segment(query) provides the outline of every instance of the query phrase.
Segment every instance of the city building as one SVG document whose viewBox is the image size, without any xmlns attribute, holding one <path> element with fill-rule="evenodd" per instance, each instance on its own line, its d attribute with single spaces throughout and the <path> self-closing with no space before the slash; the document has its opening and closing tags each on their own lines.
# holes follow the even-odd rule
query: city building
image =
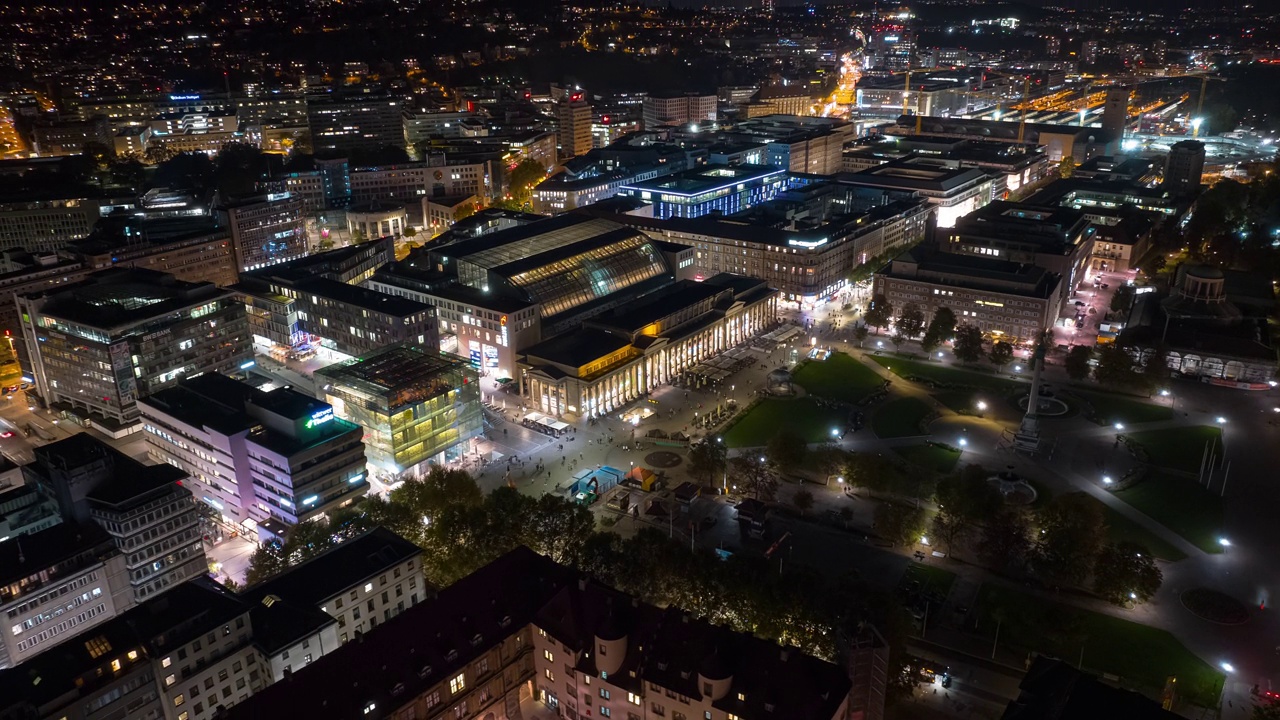
<svg viewBox="0 0 1280 720">
<path fill-rule="evenodd" d="M 764 164 L 783 168 L 793 173 L 827 175 L 842 171 L 842 155 L 844 146 L 853 139 L 854 126 L 846 121 L 833 118 L 786 115 L 768 115 L 738 122 L 731 131 L 723 133 L 724 139 L 732 142 L 762 144 L 766 148 Z"/>
<path fill-rule="evenodd" d="M 1011 343 L 1035 343 L 1042 332 L 1055 324 L 1067 295 L 1068 289 L 1060 276 L 1037 266 L 988 256 L 943 252 L 926 242 L 898 256 L 874 275 L 873 288 L 875 300 L 886 299 L 896 310 L 914 302 L 928 318 L 933 316 L 939 307 L 945 306 L 951 309 L 960 323 L 976 326 L 989 336 Z"/>
<path fill-rule="evenodd" d="M 437 314 L 440 349 L 466 357 L 483 375 L 498 378 L 515 378 L 519 352 L 541 340 L 541 320 L 537 303 L 457 283 L 454 278 L 437 269 L 426 249 L 416 249 L 405 260 L 383 267 L 366 284 L 370 289 L 403 297 L 432 306 Z M 530 216 L 537 220 L 545 218 Z"/>
<path fill-rule="evenodd" d="M 0 633 L 0 668 L 9 668 L 20 664 L 75 636 L 79 632 L 105 622 L 133 605 L 133 592 L 128 580 L 124 556 L 118 552 L 111 536 L 95 524 L 70 521 L 0 544 L 0 610 L 5 616 L 6 632 Z"/>
<path fill-rule="evenodd" d="M 660 385 L 674 381 L 709 358 L 729 350 L 775 325 L 778 318 L 777 291 L 759 279 L 722 273 L 701 281 L 681 280 L 585 321 L 577 331 L 563 333 L 523 350 L 519 382 L 535 408 L 548 415 L 595 418 L 610 413 L 643 396 Z"/>
<path fill-rule="evenodd" d="M 0 672 L 0 716 L 45 719 L 123 717 L 152 720 L 211 720 L 270 684 L 285 681 L 351 639 L 392 618 L 427 598 L 420 562 L 420 548 L 379 527 L 354 538 L 237 595 L 207 579 L 197 579 L 79 634 L 15 669 Z"/>
<path fill-rule="evenodd" d="M 693 247 L 692 278 L 700 280 L 725 272 L 763 279 L 780 293 L 779 301 L 810 308 L 845 286 L 852 271 L 872 260 L 917 244 L 927 238 L 931 210 L 925 200 L 916 198 L 881 203 L 860 211 L 842 205 L 838 211 L 811 216 L 812 222 L 777 222 L 771 215 L 765 218 L 708 216 L 695 219 L 672 218 L 661 220 L 632 215 L 608 215 L 612 220 L 640 229 L 651 237 Z"/>
<path fill-rule="evenodd" d="M 307 100 L 307 122 L 310 128 L 312 147 L 316 153 L 339 153 L 355 151 L 376 150 L 387 146 L 404 147 L 404 132 L 399 101 L 385 93 L 364 93 L 352 92 L 323 95 L 308 95 Z"/>
<path fill-rule="evenodd" d="M 1024 145 L 1028 143 L 1043 146 L 1049 162 L 1056 163 L 1069 156 L 1079 165 L 1096 156 L 1115 155 L 1120 149 L 1122 137 L 1101 128 L 1031 122 L 1022 123 L 1014 121 L 914 115 L 905 115 L 898 118 L 896 123 L 886 129 L 887 135 L 902 136 L 919 134 L 1010 143 Z"/>
<path fill-rule="evenodd" d="M 481 199 L 473 194 L 464 196 L 426 197 L 421 199 L 424 231 L 433 238 L 445 232 L 455 224 L 459 218 L 464 218 L 474 213 L 476 208 L 481 204 Z"/>
<path fill-rule="evenodd" d="M 1206 154 L 1205 144 L 1197 140 L 1184 140 L 1171 145 L 1164 171 L 1164 187 L 1176 196 L 1195 196 L 1200 190 Z"/>
<path fill-rule="evenodd" d="M 689 170 L 642 182 L 621 185 L 617 193 L 653 204 L 653 217 L 661 219 L 672 217 L 695 218 L 713 213 L 732 214 L 772 199 L 788 186 L 787 172 L 779 167 L 752 165 L 710 166 Z"/>
<path fill-rule="evenodd" d="M 367 458 L 372 470 L 384 477 L 396 478 L 402 474 L 419 475 L 425 472 L 429 463 L 441 463 L 456 459 L 471 450 L 470 441 L 482 433 L 482 423 L 479 382 L 476 370 L 460 358 L 444 354 L 436 348 L 402 343 L 315 371 L 316 380 L 336 416 L 364 427 Z"/>
<path fill-rule="evenodd" d="M 421 143 L 438 138 L 485 137 L 489 135 L 489 129 L 486 122 L 487 116 L 479 112 L 435 112 L 406 109 L 402 114 L 405 147 L 413 153 Z"/>
<path fill-rule="evenodd" d="M 1127 128 L 1129 116 L 1129 102 L 1132 91 L 1126 87 L 1110 87 L 1106 89 L 1104 103 L 1102 111 L 1101 127 L 1108 133 L 1122 140 Z"/>
<path fill-rule="evenodd" d="M 17 484 L 12 484 L 9 477 L 5 477 L 4 484 L 0 488 L 0 543 L 49 528 L 63 521 L 58 504 L 51 491 L 41 484 L 22 482 L 22 472 L 6 457 L 0 464 L 3 468 L 3 474 L 7 476 L 17 471 Z"/>
<path fill-rule="evenodd" d="M 692 93 L 684 94 L 649 94 L 644 97 L 642 103 L 643 128 L 647 130 L 664 126 L 677 126 L 692 123 L 715 123 L 718 116 L 718 98 L 714 95 L 703 95 Z"/>
<path fill-rule="evenodd" d="M 348 231 L 352 237 L 367 240 L 388 237 L 401 237 L 409 227 L 408 214 L 404 203 L 392 200 L 374 200 L 366 203 L 354 204 L 347 209 L 346 216 Z"/>
<path fill-rule="evenodd" d="M 138 268 L 171 274 L 179 280 L 190 282 L 206 282 L 223 287 L 236 283 L 239 274 L 233 238 L 230 229 L 217 226 L 209 216 L 115 223 L 109 217 L 88 237 L 68 243 L 62 254 L 77 258 L 87 272 L 111 268 Z"/>
<path fill-rule="evenodd" d="M 761 88 L 749 104 L 747 118 L 773 115 L 809 116 L 815 114 L 815 102 L 807 85 L 798 84 L 796 85 L 772 85 Z"/>
<path fill-rule="evenodd" d="M 958 219 L 948 238 L 946 252 L 987 256 L 1018 263 L 1033 264 L 1062 277 L 1068 290 L 1083 282 L 1093 254 L 1096 229 L 1083 212 L 1067 207 L 995 201 Z"/>
<path fill-rule="evenodd" d="M 243 297 L 256 352 L 283 361 L 291 354 L 315 354 L 335 362 L 400 342 L 437 345 L 434 310 L 428 305 L 361 286 L 380 266 L 395 259 L 393 238 L 384 238 L 334 250 L 245 274 L 233 289 Z"/>
<path fill-rule="evenodd" d="M 422 548 L 382 527 L 377 528 L 350 539 L 242 592 L 241 599 L 259 605 L 267 597 L 281 598 L 302 607 L 320 610 L 336 620 L 338 643 L 345 644 L 385 623 L 428 598 L 432 589 L 427 586 L 422 567 Z M 274 681 L 282 680 L 284 667 L 272 675 Z M 299 669 L 308 663 L 300 662 L 294 665 Z M 304 659 L 300 651 L 296 657 Z"/>
<path fill-rule="evenodd" d="M 56 252 L 65 246 L 68 242 L 88 236 L 111 201 L 74 192 L 62 197 L 33 197 L 24 200 L 11 196 L 0 202 L 0 250 L 19 248 L 33 252 Z"/>
<path fill-rule="evenodd" d="M 26 374 L 32 366 L 22 331 L 21 318 L 15 298 L 19 295 L 36 292 L 81 281 L 89 272 L 82 262 L 51 253 L 27 253 L 20 251 L 0 251 L 0 257 L 10 269 L 0 274 L 0 333 L 11 341 L 14 353 Z"/>
<path fill-rule="evenodd" d="M 423 162 L 352 168 L 349 174 L 349 202 L 364 203 L 387 199 L 399 200 L 407 203 L 423 197 L 441 198 L 472 194 L 489 201 L 496 191 L 494 173 L 490 162 L 453 161 L 437 153 Z"/>
<path fill-rule="evenodd" d="M 243 305 L 232 292 L 206 283 L 188 283 L 156 271 L 114 268 L 94 273 L 79 282 L 17 296 L 16 301 L 22 316 L 22 337 L 28 352 L 34 386 L 27 395 L 65 419 L 96 428 L 115 438 L 140 430 L 137 399 L 175 383 L 178 379 L 208 372 L 237 373 L 252 362 L 251 339 Z"/>
<path fill-rule="evenodd" d="M 1275 377 L 1277 366 L 1276 348 L 1272 340 L 1269 318 L 1275 309 L 1275 294 L 1269 276 L 1262 272 L 1228 270 L 1204 265 L 1181 264 L 1177 267 L 1168 293 L 1147 293 L 1137 296 L 1127 322 L 1117 340 L 1134 349 L 1135 359 L 1144 364 L 1163 355 L 1171 371 L 1181 376 L 1226 386 L 1265 390 Z"/>
<path fill-rule="evenodd" d="M 238 272 L 244 272 L 306 256 L 309 250 L 305 222 L 304 200 L 286 193 L 257 196 L 231 202 L 219 209 L 225 225 L 230 228 Z"/>
<path fill-rule="evenodd" d="M 147 466 L 83 432 L 64 439 L 34 449 L 35 461 L 23 468 L 29 485 L 43 486 L 56 498 L 63 518 L 80 523 L 94 522 L 109 533 L 124 561 L 126 576 L 135 604 L 208 571 L 196 506 L 190 490 L 183 486 L 188 474 L 170 465 Z"/>
<path fill-rule="evenodd" d="M 557 133 L 560 155 L 566 158 L 584 155 L 592 149 L 592 108 L 586 101 L 582 93 L 576 93 L 558 102 L 556 107 L 557 115 Z"/>
<path fill-rule="evenodd" d="M 367 487 L 361 428 L 334 416 L 333 407 L 290 388 L 258 389 L 247 383 L 213 373 L 181 382 L 139 401 L 149 453 L 154 460 L 178 467 L 190 476 L 189 488 L 211 518 L 228 529 L 266 541 L 284 536 L 292 526 L 346 505 L 363 496 Z"/>
<path fill-rule="evenodd" d="M 84 152 L 86 145 L 93 143 L 109 149 L 113 146 L 109 123 L 102 116 L 86 120 L 80 120 L 76 118 L 61 118 L 56 120 L 37 122 L 32 131 L 32 148 L 35 153 L 43 157 L 54 156 L 76 155 Z"/>
<path fill-rule="evenodd" d="M 976 168 L 939 166 L 931 163 L 917 161 L 913 157 L 883 164 L 857 173 L 841 173 L 837 182 L 856 187 L 916 193 L 927 200 L 935 211 L 937 227 L 944 228 L 953 227 L 957 219 L 985 205 L 994 199 L 995 177 L 989 173 Z"/>
<path fill-rule="evenodd" d="M 796 720 L 841 720 L 848 717 L 852 684 L 845 669 L 777 644 L 694 619 L 678 608 L 657 608 L 592 581 L 525 548 L 518 548 L 387 622 L 379 630 L 347 644 L 285 682 L 276 683 L 228 711 L 227 720 L 288 715 L 381 718 L 434 717 L 530 717 L 538 710 L 564 713 L 570 717 L 711 718 L 779 716 Z"/>
<path fill-rule="evenodd" d="M 894 137 L 891 142 L 874 145 L 863 149 L 885 158 L 880 162 L 871 163 L 859 168 L 849 168 L 851 156 L 856 157 L 858 151 L 846 151 L 844 158 L 846 171 L 863 169 L 901 158 L 889 155 L 910 151 L 913 155 L 913 161 L 933 164 L 945 167 L 968 167 L 980 169 L 1004 179 L 1002 184 L 998 181 L 994 187 L 1001 187 L 1010 193 L 1025 192 L 1026 188 L 1059 176 L 1059 168 L 1050 163 L 1042 148 L 1035 145 L 984 141 L 922 135 Z"/>
</svg>

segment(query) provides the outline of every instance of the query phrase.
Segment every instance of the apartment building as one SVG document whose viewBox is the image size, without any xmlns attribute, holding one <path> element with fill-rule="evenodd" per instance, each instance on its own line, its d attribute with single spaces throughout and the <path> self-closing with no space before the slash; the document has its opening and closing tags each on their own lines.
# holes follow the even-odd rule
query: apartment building
<svg viewBox="0 0 1280 720">
<path fill-rule="evenodd" d="M 354 591 L 374 602 L 377 618 L 392 618 L 425 599 L 418 547 L 384 530 L 375 529 L 238 595 L 205 578 L 195 579 L 72 638 L 15 669 L 0 672 L 0 717 L 99 720 L 127 717 L 131 720 L 210 720 L 275 682 L 290 682 L 292 677 L 340 647 L 338 630 L 345 614 L 330 615 L 318 602 L 333 608 L 333 599 Z M 385 604 L 381 599 L 383 589 L 389 594 Z"/>
<path fill-rule="evenodd" d="M 228 720 L 282 715 L 381 718 L 478 717 L 509 718 L 547 712 L 574 718 L 663 718 L 692 720 L 783 717 L 795 720 L 843 720 L 849 715 L 851 682 L 845 669 L 785 647 L 697 620 L 678 608 L 659 609 L 591 581 L 527 549 L 520 547 L 365 635 L 361 642 L 350 642 L 286 682 L 273 685 L 230 710 Z"/>
<path fill-rule="evenodd" d="M 927 199 L 935 211 L 937 227 L 952 228 L 958 219 L 994 200 L 995 176 L 978 168 L 940 166 L 908 157 L 901 160 L 890 162 L 856 173 L 841 173 L 837 182 L 854 187 L 914 193 Z"/>
<path fill-rule="evenodd" d="M 338 153 L 365 150 L 375 150 L 387 146 L 403 147 L 404 141 L 400 102 L 385 93 L 336 93 L 328 95 L 307 96 L 307 120 L 310 128 L 313 150 L 318 153 Z"/>
<path fill-rule="evenodd" d="M 653 94 L 644 96 L 642 103 L 643 128 L 651 129 L 663 126 L 682 125 L 689 123 L 715 123 L 718 116 L 718 98 L 714 95 L 684 94 L 669 95 Z"/>
<path fill-rule="evenodd" d="M 91 523 L 63 522 L 47 529 L 0 543 L 0 612 L 4 612 L 6 632 L 0 633 L 0 669 L 16 666 L 75 636 L 79 632 L 104 622 L 133 606 L 133 591 L 128 581 L 125 558 L 118 552 L 111 536 L 101 528 Z"/>
<path fill-rule="evenodd" d="M 183 381 L 139 401 L 150 457 L 181 469 L 190 476 L 189 489 L 217 520 L 233 531 L 257 535 L 263 542 L 283 536 L 291 526 L 361 498 L 367 488 L 361 428 L 334 416 L 333 407 L 285 387 L 263 392 L 243 382 L 215 374 L 209 374 Z"/>
<path fill-rule="evenodd" d="M 221 287 L 235 283 L 238 277 L 237 257 L 230 229 L 217 227 L 209 218 L 181 219 L 143 222 L 135 227 L 129 227 L 130 233 L 117 235 L 96 233 L 90 237 L 69 243 L 64 253 L 77 258 L 89 272 L 113 267 L 139 268 L 171 274 L 178 279 L 189 282 L 208 282 Z"/>
<path fill-rule="evenodd" d="M 566 158 L 584 155 L 592 149 L 592 108 L 580 92 L 560 101 L 556 106 L 558 141 L 561 156 Z"/>
<path fill-rule="evenodd" d="M 441 156 L 435 156 L 426 162 L 397 164 L 375 167 L 353 168 L 350 173 L 350 200 L 356 204 L 388 199 L 410 200 L 423 197 L 443 197 L 474 195 L 484 199 L 486 203 L 495 196 L 495 182 L 489 162 L 448 162 Z"/>
</svg>

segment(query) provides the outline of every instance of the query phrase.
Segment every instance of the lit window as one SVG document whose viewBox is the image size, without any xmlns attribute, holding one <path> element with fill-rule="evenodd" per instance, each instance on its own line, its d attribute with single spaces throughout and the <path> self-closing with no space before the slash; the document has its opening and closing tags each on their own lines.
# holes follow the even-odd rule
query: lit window
<svg viewBox="0 0 1280 720">
<path fill-rule="evenodd" d="M 185 700 L 185 696 L 182 694 L 178 694 L 173 701 L 174 706 L 180 706 L 184 704 Z"/>
<path fill-rule="evenodd" d="M 373 587 L 371 583 L 367 583 L 364 588 L 365 593 L 366 592 L 371 592 Z"/>
<path fill-rule="evenodd" d="M 119 672 L 122 666 L 121 662 L 118 658 L 112 660 L 110 664 L 113 672 Z"/>
<path fill-rule="evenodd" d="M 165 683 L 166 687 L 173 685 L 175 682 L 175 675 L 171 674 L 165 677 Z"/>
<path fill-rule="evenodd" d="M 641 704 L 641 700 L 640 696 L 634 693 L 628 692 L 628 701 L 633 704 L 637 706 Z"/>
<path fill-rule="evenodd" d="M 465 679 L 464 674 L 461 674 L 450 680 L 450 689 L 452 694 L 456 694 L 465 689 Z"/>
</svg>

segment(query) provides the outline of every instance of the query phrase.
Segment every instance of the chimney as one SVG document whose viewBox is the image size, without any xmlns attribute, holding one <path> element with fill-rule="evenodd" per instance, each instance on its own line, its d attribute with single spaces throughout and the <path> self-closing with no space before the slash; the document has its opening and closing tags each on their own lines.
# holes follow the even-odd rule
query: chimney
<svg viewBox="0 0 1280 720">
<path fill-rule="evenodd" d="M 283 680 L 286 682 L 292 682 L 293 673 L 291 667 L 286 666 L 283 672 Z"/>
</svg>

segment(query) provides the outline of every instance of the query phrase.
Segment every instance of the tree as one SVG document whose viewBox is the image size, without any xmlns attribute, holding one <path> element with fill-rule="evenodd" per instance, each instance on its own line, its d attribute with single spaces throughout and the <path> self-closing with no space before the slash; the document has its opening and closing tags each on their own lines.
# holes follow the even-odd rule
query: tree
<svg viewBox="0 0 1280 720">
<path fill-rule="evenodd" d="M 260 181 L 266 179 L 268 172 L 267 157 L 258 147 L 245 143 L 225 143 L 219 150 L 215 163 L 215 182 L 217 189 L 225 195 L 231 196 L 251 193 L 255 191 Z"/>
<path fill-rule="evenodd" d="M 806 514 L 808 510 L 812 509 L 815 503 L 815 499 L 813 493 L 807 489 L 802 488 L 795 493 L 792 500 L 795 507 L 801 512 L 802 516 Z"/>
<path fill-rule="evenodd" d="M 484 501 L 484 493 L 467 471 L 432 466 L 424 478 L 408 478 L 391 493 L 390 501 L 394 504 L 405 508 L 412 517 L 419 518 L 425 524 L 429 524 L 453 506 L 468 507 L 479 507 Z"/>
<path fill-rule="evenodd" d="M 404 229 L 403 236 L 408 239 L 416 238 L 418 232 L 417 228 L 411 226 Z"/>
<path fill-rule="evenodd" d="M 1032 567 L 1036 574 L 1055 586 L 1078 586 L 1089 576 L 1105 537 L 1105 526 L 1101 504 L 1081 492 L 1054 497 L 1039 513 L 1037 519 L 1041 532 L 1032 553 Z"/>
<path fill-rule="evenodd" d="M 363 243 L 366 239 L 364 232 L 358 229 L 353 229 L 350 233 L 350 242 L 354 245 Z"/>
<path fill-rule="evenodd" d="M 1076 165 L 1073 155 L 1064 155 L 1059 163 L 1059 174 L 1062 179 L 1072 178 Z"/>
<path fill-rule="evenodd" d="M 1167 346 L 1162 343 L 1159 343 L 1143 354 L 1143 366 L 1142 373 L 1145 380 L 1154 387 L 1169 380 L 1172 374 L 1169 364 L 1169 351 Z"/>
<path fill-rule="evenodd" d="M 934 525 L 940 531 L 949 552 L 954 554 L 956 542 L 962 542 L 965 535 L 972 527 L 995 515 L 1002 505 L 1002 498 L 989 481 L 991 473 L 980 465 L 972 464 L 964 467 L 960 472 L 948 476 L 939 481 L 935 489 L 935 500 L 939 508 Z"/>
<path fill-rule="evenodd" d="M 902 309 L 897 319 L 896 327 L 899 332 L 909 338 L 916 338 L 923 332 L 925 324 L 924 313 L 916 303 L 908 303 Z"/>
<path fill-rule="evenodd" d="M 1143 263 L 1141 267 L 1142 272 L 1150 279 L 1154 279 L 1166 267 L 1167 263 L 1166 259 L 1163 253 L 1156 253 Z"/>
<path fill-rule="evenodd" d="M 581 556 L 582 548 L 594 529 L 594 517 L 589 507 L 580 504 L 567 502 L 562 498 L 549 494 L 543 494 L 533 505 L 524 519 L 523 537 L 531 548 L 562 564 L 575 564 Z"/>
<path fill-rule="evenodd" d="M 755 499 L 765 501 L 772 501 L 776 491 L 776 482 L 763 458 L 752 455 L 731 458 L 728 463 L 736 486 L 741 487 L 745 492 Z"/>
<path fill-rule="evenodd" d="M 703 485 L 710 486 L 714 484 L 717 477 L 721 477 L 726 469 L 727 449 L 722 442 L 707 439 L 692 446 L 689 453 L 689 472 L 693 477 L 702 481 Z"/>
<path fill-rule="evenodd" d="M 1122 605 L 1127 601 L 1148 602 L 1160 588 L 1163 578 L 1162 573 L 1150 552 L 1143 545 L 1130 541 L 1106 545 L 1098 555 L 1094 575 L 1094 592 L 1113 604 Z"/>
<path fill-rule="evenodd" d="M 891 337 L 891 341 L 894 345 L 896 350 L 900 350 L 901 345 L 905 343 L 907 339 L 902 332 L 898 331 Z"/>
<path fill-rule="evenodd" d="M 984 356 L 982 331 L 978 327 L 968 324 L 961 324 L 956 328 L 953 346 L 953 352 L 956 358 L 966 363 L 976 362 Z"/>
<path fill-rule="evenodd" d="M 509 174 L 509 191 L 514 201 L 521 205 L 528 203 L 531 197 L 532 189 L 546 177 L 546 168 L 538 162 L 532 159 L 527 159 L 520 162 Z"/>
<path fill-rule="evenodd" d="M 882 454 L 876 453 L 851 453 L 847 458 L 843 472 L 847 482 L 855 486 L 864 487 L 873 492 L 886 492 L 899 489 L 902 473 L 894 463 Z"/>
<path fill-rule="evenodd" d="M 178 155 L 167 145 L 159 143 L 150 143 L 146 148 L 143 154 L 143 159 L 147 164 L 156 165 L 162 164 L 171 160 Z"/>
<path fill-rule="evenodd" d="M 837 475 L 843 470 L 848 454 L 834 443 L 828 440 L 823 442 L 815 448 L 808 450 L 808 455 L 812 460 L 811 465 L 826 479 L 833 475 Z"/>
<path fill-rule="evenodd" d="M 922 347 L 928 352 L 954 337 L 957 321 L 953 311 L 944 306 L 940 306 L 931 320 L 922 340 Z"/>
<path fill-rule="evenodd" d="M 911 506 L 883 501 L 875 510 L 875 526 L 877 534 L 884 539 L 898 546 L 907 546 L 919 541 L 925 531 L 924 511 Z"/>
<path fill-rule="evenodd" d="M 1111 298 L 1109 309 L 1112 312 L 1127 312 L 1132 305 L 1135 295 L 1134 288 L 1127 284 L 1121 284 L 1115 291 Z"/>
<path fill-rule="evenodd" d="M 1259 699 L 1253 707 L 1253 712 L 1250 720 L 1280 720 L 1280 701 L 1273 699 Z"/>
<path fill-rule="evenodd" d="M 1135 377 L 1134 368 L 1134 360 L 1127 347 L 1114 343 L 1098 346 L 1097 353 L 1098 364 L 1095 373 L 1095 377 L 1101 384 L 1123 385 L 1132 383 Z"/>
<path fill-rule="evenodd" d="M 864 316 L 864 321 L 869 325 L 877 329 L 877 335 L 884 328 L 890 324 L 894 307 L 890 302 L 882 296 L 876 296 L 873 300 L 871 305 L 866 312 Z"/>
<path fill-rule="evenodd" d="M 1031 532 L 1025 513 L 1015 508 L 1008 508 L 998 512 L 986 522 L 982 529 L 981 537 L 977 552 L 980 558 L 997 572 L 1018 572 L 1023 568 L 1030 555 L 1032 547 Z"/>
<path fill-rule="evenodd" d="M 1073 380 L 1079 381 L 1088 378 L 1090 371 L 1090 363 L 1093 358 L 1093 349 L 1086 345 L 1073 345 L 1068 352 L 1064 362 L 1067 375 Z"/>
<path fill-rule="evenodd" d="M 998 368 L 1002 368 L 1013 359 L 1014 347 L 1009 343 L 1001 341 L 993 344 L 989 356 L 989 361 Z"/>
<path fill-rule="evenodd" d="M 457 221 L 465 219 L 475 214 L 476 208 L 475 203 L 466 203 L 458 208 L 454 213 L 454 220 Z"/>
<path fill-rule="evenodd" d="M 859 347 L 862 347 L 865 340 L 869 333 L 866 323 L 862 324 L 859 324 L 855 327 L 854 332 L 855 336 L 859 343 Z"/>
<path fill-rule="evenodd" d="M 793 431 L 783 427 L 768 440 L 766 447 L 766 455 L 774 467 L 780 470 L 796 470 L 804 460 L 808 449 L 805 440 Z"/>
</svg>

